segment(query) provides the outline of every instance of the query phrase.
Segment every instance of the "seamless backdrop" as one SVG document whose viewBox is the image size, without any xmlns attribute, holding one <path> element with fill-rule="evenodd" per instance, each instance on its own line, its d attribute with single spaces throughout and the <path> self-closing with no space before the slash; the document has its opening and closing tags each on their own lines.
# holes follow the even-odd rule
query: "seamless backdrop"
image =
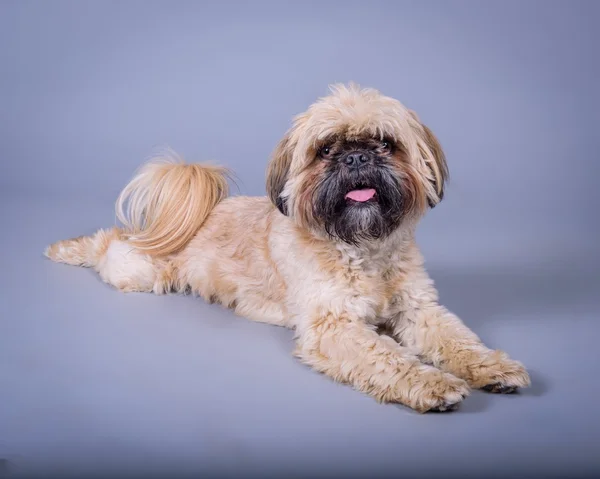
<svg viewBox="0 0 600 479">
<path fill-rule="evenodd" d="M 599 318 L 599 187 L 598 126 L 600 122 L 599 2 L 592 1 L 343 1 L 267 2 L 2 0 L 0 6 L 0 398 L 0 469 L 26 474 L 54 467 L 63 472 L 208 472 L 239 477 L 284 473 L 301 477 L 405 474 L 409 477 L 505 475 L 583 477 L 600 473 L 600 462 L 594 448 L 600 436 L 600 421 L 596 413 Z M 218 161 L 236 171 L 237 194 L 262 195 L 268 157 L 292 120 L 333 83 L 350 81 L 376 88 L 413 108 L 438 136 L 447 154 L 451 176 L 445 200 L 423 221 L 418 237 L 443 300 L 492 346 L 503 348 L 532 369 L 533 389 L 511 398 L 474 393 L 456 414 L 419 416 L 399 407 L 382 406 L 305 369 L 291 358 L 291 332 L 247 322 L 197 299 L 120 294 L 101 284 L 92 272 L 49 263 L 40 255 L 46 244 L 114 224 L 113 201 L 139 165 L 158 148 L 169 146 L 190 161 Z"/>
</svg>

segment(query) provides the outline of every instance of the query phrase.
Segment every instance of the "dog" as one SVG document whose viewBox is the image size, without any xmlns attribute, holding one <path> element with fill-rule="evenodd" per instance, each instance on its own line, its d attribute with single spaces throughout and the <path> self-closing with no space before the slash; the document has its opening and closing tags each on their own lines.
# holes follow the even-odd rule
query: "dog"
<svg viewBox="0 0 600 479">
<path fill-rule="evenodd" d="M 351 83 L 330 85 L 330 91 L 296 117 L 274 151 L 266 172 L 267 197 L 228 197 L 229 171 L 209 164 L 189 164 L 176 157 L 147 161 L 123 190 L 116 202 L 117 216 L 122 226 L 99 230 L 95 234 L 57 242 L 46 249 L 45 255 L 56 262 L 94 268 L 105 282 L 124 292 L 193 292 L 209 302 L 218 302 L 248 319 L 294 329 L 296 345 L 294 355 L 306 365 L 383 403 L 399 403 L 420 412 L 454 410 L 474 388 L 496 393 L 510 393 L 531 384 L 525 367 L 502 351 L 489 349 L 460 319 L 438 302 L 438 295 L 415 241 L 415 229 L 422 217 L 442 200 L 449 172 L 444 152 L 434 133 L 400 102 L 372 88 L 363 88 Z"/>
</svg>

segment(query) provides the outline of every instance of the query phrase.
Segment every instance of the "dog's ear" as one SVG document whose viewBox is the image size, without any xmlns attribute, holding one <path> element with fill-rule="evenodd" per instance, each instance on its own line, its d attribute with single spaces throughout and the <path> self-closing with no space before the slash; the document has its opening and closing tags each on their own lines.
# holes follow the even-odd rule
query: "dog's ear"
<svg viewBox="0 0 600 479">
<path fill-rule="evenodd" d="M 439 141 L 430 128 L 419 121 L 417 115 L 411 111 L 413 117 L 418 123 L 419 149 L 426 164 L 430 171 L 433 185 L 434 194 L 428 194 L 428 202 L 431 209 L 442 200 L 444 196 L 445 185 L 448 179 L 449 173 L 445 154 Z"/>
<path fill-rule="evenodd" d="M 289 171 L 292 159 L 293 149 L 290 138 L 290 132 L 287 132 L 283 139 L 279 142 L 274 151 L 270 162 L 267 169 L 266 187 L 268 196 L 272 202 L 284 215 L 288 215 L 288 211 L 286 201 L 281 195 L 289 176 Z"/>
<path fill-rule="evenodd" d="M 448 168 L 445 154 L 439 141 L 430 128 L 422 124 L 424 132 L 424 139 L 432 156 L 432 161 L 429 162 L 430 169 L 431 168 L 434 180 L 433 180 L 437 198 L 429 198 L 429 205 L 432 208 L 444 198 L 445 185 L 448 178 Z"/>
</svg>

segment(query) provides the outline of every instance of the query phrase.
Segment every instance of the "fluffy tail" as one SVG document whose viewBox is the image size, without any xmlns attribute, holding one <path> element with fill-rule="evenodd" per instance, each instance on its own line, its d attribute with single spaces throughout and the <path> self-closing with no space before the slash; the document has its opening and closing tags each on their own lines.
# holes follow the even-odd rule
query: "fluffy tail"
<svg viewBox="0 0 600 479">
<path fill-rule="evenodd" d="M 57 242 L 47 248 L 44 254 L 54 261 L 89 267 L 101 267 L 110 244 L 116 241 L 126 242 L 130 250 L 154 258 L 158 263 L 163 258 L 180 250 L 191 240 L 213 209 L 228 193 L 228 173 L 226 169 L 214 166 L 195 164 L 186 164 L 175 155 L 165 158 L 155 158 L 144 165 L 122 191 L 116 203 L 116 214 L 123 227 L 99 231 L 92 235 Z"/>
<path fill-rule="evenodd" d="M 228 171 L 221 167 L 197 164 L 185 164 L 178 158 L 160 158 L 149 162 L 143 166 L 121 193 L 116 203 L 117 218 L 124 224 L 123 238 L 140 251 L 153 256 L 165 256 L 175 253 L 181 249 L 191 240 L 213 209 L 228 193 Z"/>
</svg>

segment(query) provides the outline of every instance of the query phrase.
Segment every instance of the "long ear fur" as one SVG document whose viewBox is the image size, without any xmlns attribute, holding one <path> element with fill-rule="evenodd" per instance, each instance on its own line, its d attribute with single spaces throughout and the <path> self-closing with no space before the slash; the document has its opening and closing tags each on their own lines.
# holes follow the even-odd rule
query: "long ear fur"
<svg viewBox="0 0 600 479">
<path fill-rule="evenodd" d="M 431 172 L 435 195 L 428 195 L 428 202 L 431 209 L 442 200 L 444 196 L 445 185 L 449 177 L 449 173 L 445 154 L 439 141 L 430 128 L 420 122 L 416 114 L 411 112 L 413 117 L 419 124 L 420 129 L 419 136 L 423 143 L 420 147 L 421 153 L 425 161 Z"/>
<path fill-rule="evenodd" d="M 116 216 L 125 226 L 124 237 L 137 249 L 154 256 L 165 256 L 179 251 L 191 240 L 212 210 L 228 193 L 228 172 L 225 168 L 198 164 L 185 164 L 178 158 L 172 156 L 168 158 L 158 158 L 145 164 L 123 190 L 116 203 Z"/>
<path fill-rule="evenodd" d="M 438 139 L 426 125 L 422 125 L 425 133 L 425 140 L 433 156 L 432 170 L 434 177 L 434 184 L 437 195 L 437 201 L 433 202 L 430 198 L 429 203 L 432 208 L 443 199 L 444 195 L 445 187 L 449 174 L 445 154 Z"/>
<path fill-rule="evenodd" d="M 293 149 L 290 138 L 291 132 L 287 132 L 283 139 L 279 143 L 275 149 L 267 169 L 266 188 L 268 196 L 272 202 L 284 215 L 288 215 L 288 210 L 286 201 L 281 195 L 289 176 L 289 171 L 292 159 Z"/>
</svg>

